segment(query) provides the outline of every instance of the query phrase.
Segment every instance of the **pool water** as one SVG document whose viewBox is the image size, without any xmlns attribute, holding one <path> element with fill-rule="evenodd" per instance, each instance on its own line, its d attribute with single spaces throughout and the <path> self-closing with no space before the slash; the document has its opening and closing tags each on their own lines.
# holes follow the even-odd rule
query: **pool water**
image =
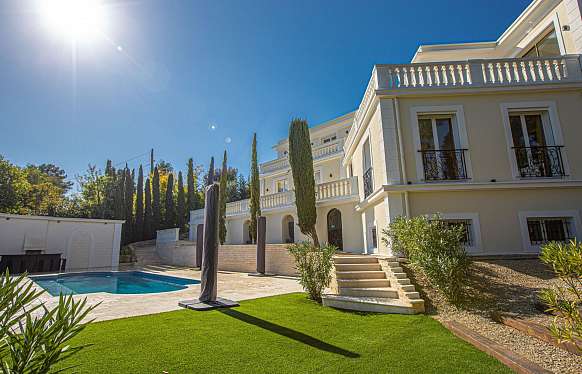
<svg viewBox="0 0 582 374">
<path fill-rule="evenodd" d="M 188 285 L 199 284 L 198 280 L 168 276 L 138 271 L 129 271 L 125 272 L 94 272 L 63 274 L 51 276 L 34 276 L 30 277 L 33 281 L 53 296 L 73 294 L 84 294 L 102 292 L 114 294 L 143 294 L 167 292 L 186 289 Z"/>
</svg>

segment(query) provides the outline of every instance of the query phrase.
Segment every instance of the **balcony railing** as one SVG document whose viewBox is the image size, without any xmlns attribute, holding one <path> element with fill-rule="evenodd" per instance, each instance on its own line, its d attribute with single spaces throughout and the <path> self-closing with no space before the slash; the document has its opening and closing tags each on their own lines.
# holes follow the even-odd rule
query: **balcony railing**
<svg viewBox="0 0 582 374">
<path fill-rule="evenodd" d="M 562 154 L 562 150 L 563 146 L 536 146 L 534 147 L 514 147 L 514 149 L 519 176 L 523 178 L 560 178 L 566 176 L 565 172 Z"/>
<path fill-rule="evenodd" d="M 582 82 L 582 72 L 579 55 L 566 55 L 556 57 L 512 58 L 442 62 L 380 65 L 375 66 L 359 107 L 354 116 L 354 123 L 345 143 L 350 146 L 367 112 L 369 104 L 375 95 L 376 90 L 427 90 L 461 88 L 480 88 L 535 85 Z"/>
<path fill-rule="evenodd" d="M 466 149 L 455 149 L 451 150 L 420 150 L 424 171 L 424 181 L 430 181 L 463 180 L 468 178 L 465 159 L 465 153 Z"/>
<path fill-rule="evenodd" d="M 320 145 L 316 146 L 312 148 L 312 155 L 314 160 L 320 159 L 325 157 L 343 152 L 343 138 L 333 142 Z M 266 162 L 260 165 L 260 173 L 267 173 L 288 168 L 290 167 L 289 163 L 288 156 L 280 158 Z"/>
<path fill-rule="evenodd" d="M 368 168 L 370 169 L 366 170 L 363 176 L 364 197 L 365 198 L 372 194 L 373 190 L 374 190 L 373 175 L 373 168 Z"/>
<path fill-rule="evenodd" d="M 346 199 L 358 196 L 357 178 L 353 177 L 316 185 L 316 202 L 326 201 L 338 199 Z M 260 203 L 262 211 L 269 211 L 267 210 L 293 206 L 295 202 L 295 196 L 294 191 L 287 191 L 278 193 L 260 196 Z M 247 199 L 226 204 L 226 215 L 230 216 L 248 213 L 250 209 L 249 200 Z M 191 222 L 199 221 L 203 219 L 204 210 L 191 211 Z"/>
</svg>

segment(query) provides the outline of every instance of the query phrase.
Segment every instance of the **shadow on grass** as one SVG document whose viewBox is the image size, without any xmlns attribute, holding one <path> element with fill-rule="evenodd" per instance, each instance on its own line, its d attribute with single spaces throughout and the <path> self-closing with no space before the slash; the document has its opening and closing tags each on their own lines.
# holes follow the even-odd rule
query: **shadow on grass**
<svg viewBox="0 0 582 374">
<path fill-rule="evenodd" d="M 218 310 L 223 314 L 227 315 L 238 320 L 258 327 L 277 334 L 294 340 L 310 346 L 317 349 L 351 358 L 360 358 L 359 354 L 341 348 L 324 342 L 313 337 L 302 333 L 253 316 L 233 309 L 227 309 L 225 310 Z"/>
</svg>

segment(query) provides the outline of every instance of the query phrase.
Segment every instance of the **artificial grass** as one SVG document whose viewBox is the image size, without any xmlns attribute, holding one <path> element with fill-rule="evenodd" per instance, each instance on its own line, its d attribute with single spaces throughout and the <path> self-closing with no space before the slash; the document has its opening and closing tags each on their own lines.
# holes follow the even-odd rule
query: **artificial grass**
<svg viewBox="0 0 582 374">
<path fill-rule="evenodd" d="M 323 307 L 309 300 L 302 294 L 291 294 L 241 302 L 241 307 L 221 311 L 199 312 L 187 310 L 95 323 L 91 324 L 73 341 L 74 345 L 91 344 L 79 353 L 63 363 L 61 367 L 76 365 L 75 372 L 86 373 L 206 373 L 455 373 L 507 373 L 512 372 L 499 362 L 455 337 L 435 320 L 423 315 L 410 316 L 351 313 Z"/>
</svg>

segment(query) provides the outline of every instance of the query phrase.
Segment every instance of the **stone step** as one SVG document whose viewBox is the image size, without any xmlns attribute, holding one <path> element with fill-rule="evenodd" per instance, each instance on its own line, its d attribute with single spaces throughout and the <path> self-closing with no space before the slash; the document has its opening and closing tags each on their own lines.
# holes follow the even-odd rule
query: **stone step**
<svg viewBox="0 0 582 374">
<path fill-rule="evenodd" d="M 390 287 L 390 281 L 387 279 L 338 279 L 337 281 L 339 289 L 344 288 L 385 288 Z"/>
<path fill-rule="evenodd" d="M 348 296 L 367 297 L 388 298 L 392 298 L 396 299 L 399 297 L 397 289 L 385 287 L 381 288 L 353 288 L 345 287 L 339 289 L 340 296 Z"/>
<path fill-rule="evenodd" d="M 358 255 L 338 255 L 333 258 L 335 264 L 349 264 L 378 263 L 378 259 L 377 258 L 372 256 Z"/>
<path fill-rule="evenodd" d="M 416 314 L 417 312 L 413 307 L 403 303 L 400 299 L 386 298 L 364 297 L 359 297 L 335 295 L 324 295 L 322 299 L 323 305 L 340 309 L 344 309 L 357 311 L 396 314 Z"/>
<path fill-rule="evenodd" d="M 343 279 L 385 279 L 386 275 L 384 271 L 379 270 L 375 271 L 336 271 L 336 276 L 338 280 Z"/>
<path fill-rule="evenodd" d="M 339 264 L 335 264 L 336 271 L 341 271 L 339 272 L 348 271 L 373 271 L 382 270 L 381 265 L 378 263 L 367 263 L 349 264 L 345 264 L 337 263 Z"/>
</svg>

